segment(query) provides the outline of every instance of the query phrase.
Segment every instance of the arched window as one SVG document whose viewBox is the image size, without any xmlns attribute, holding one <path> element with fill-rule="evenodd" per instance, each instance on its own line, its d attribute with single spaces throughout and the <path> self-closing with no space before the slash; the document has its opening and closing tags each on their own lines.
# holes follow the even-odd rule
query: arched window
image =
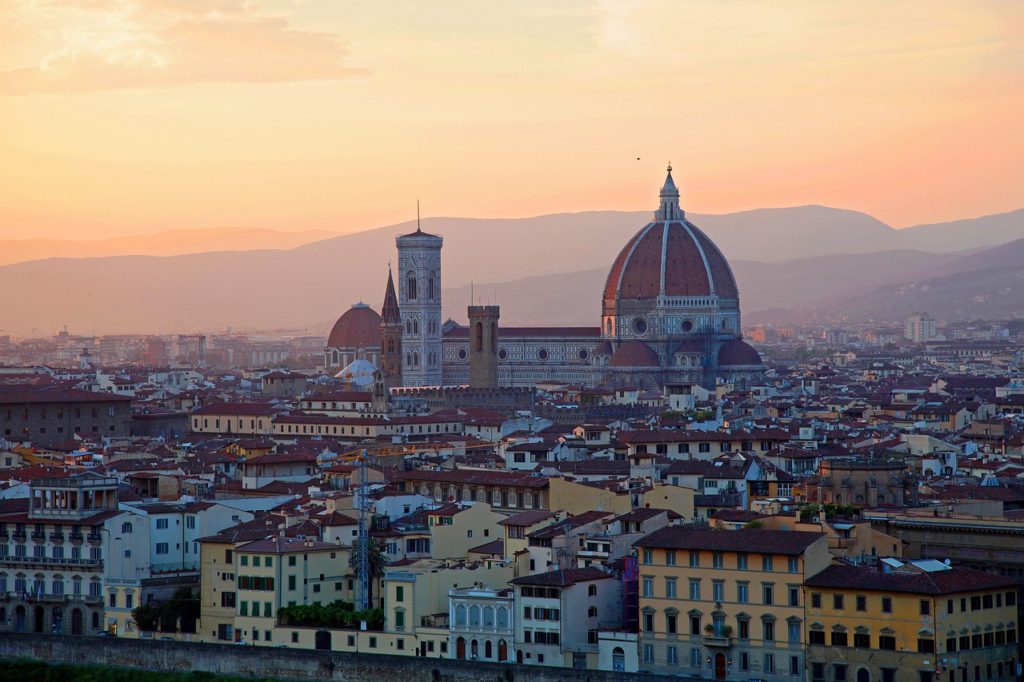
<svg viewBox="0 0 1024 682">
<path fill-rule="evenodd" d="M 486 606 L 483 611 L 483 623 L 484 627 L 490 628 L 494 627 L 494 608 L 490 606 Z"/>
<path fill-rule="evenodd" d="M 500 628 L 508 628 L 508 613 L 506 607 L 497 607 L 496 617 L 497 627 Z"/>
<path fill-rule="evenodd" d="M 419 327 L 418 320 L 413 318 L 412 323 L 412 333 L 415 334 L 419 334 Z"/>
<path fill-rule="evenodd" d="M 456 608 L 456 625 L 461 626 L 466 626 L 466 607 L 463 605 L 458 605 Z"/>
<path fill-rule="evenodd" d="M 417 283 L 416 276 L 414 271 L 410 271 L 407 276 L 407 298 L 410 300 L 417 300 Z"/>
<path fill-rule="evenodd" d="M 491 640 L 485 640 L 485 659 L 488 660 L 492 658 L 493 654 L 493 649 Z"/>
<path fill-rule="evenodd" d="M 332 351 L 332 365 L 336 367 L 339 363 L 339 354 L 337 350 L 333 350 L 335 351 Z"/>
<path fill-rule="evenodd" d="M 432 270 L 429 274 L 428 282 L 427 283 L 428 287 L 427 298 L 432 301 L 435 297 L 435 274 Z"/>
<path fill-rule="evenodd" d="M 478 627 L 480 624 L 480 611 L 478 606 L 474 605 L 470 607 L 469 614 L 469 623 L 471 627 Z"/>
</svg>

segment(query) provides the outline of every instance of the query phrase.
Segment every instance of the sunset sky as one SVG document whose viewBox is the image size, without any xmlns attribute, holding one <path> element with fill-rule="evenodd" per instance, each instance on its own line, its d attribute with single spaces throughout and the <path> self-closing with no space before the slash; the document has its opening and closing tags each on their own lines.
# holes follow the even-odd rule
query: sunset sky
<svg viewBox="0 0 1024 682">
<path fill-rule="evenodd" d="M 703 213 L 815 203 L 865 211 L 897 227 L 1024 208 L 1024 3 L 1019 0 L 579 0 L 492 2 L 462 0 L 367 2 L 344 0 L 0 0 L 0 238 L 93 238 L 179 228 L 234 226 L 350 231 L 410 219 L 420 198 L 425 215 L 497 217 L 604 209 L 652 209 L 664 164 L 672 160 L 686 209 Z"/>
</svg>

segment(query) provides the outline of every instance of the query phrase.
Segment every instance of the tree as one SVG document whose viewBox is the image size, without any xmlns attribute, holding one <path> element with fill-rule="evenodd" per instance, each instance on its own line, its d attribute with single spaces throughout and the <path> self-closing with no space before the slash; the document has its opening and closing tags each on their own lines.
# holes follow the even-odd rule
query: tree
<svg viewBox="0 0 1024 682">
<path fill-rule="evenodd" d="M 359 554 L 363 543 L 367 543 L 367 560 L 369 595 L 368 593 L 367 605 L 372 608 L 373 604 L 372 597 L 372 586 L 375 579 L 383 575 L 389 561 L 380 542 L 375 538 L 367 536 L 356 541 L 349 556 L 349 566 L 359 579 L 361 578 Z"/>
</svg>

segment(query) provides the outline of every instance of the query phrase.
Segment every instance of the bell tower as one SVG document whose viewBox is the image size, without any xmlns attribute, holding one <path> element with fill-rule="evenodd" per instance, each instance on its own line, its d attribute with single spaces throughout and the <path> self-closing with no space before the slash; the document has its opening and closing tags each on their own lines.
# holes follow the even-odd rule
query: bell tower
<svg viewBox="0 0 1024 682">
<path fill-rule="evenodd" d="M 379 368 L 384 385 L 387 389 L 402 386 L 402 346 L 403 326 L 402 319 L 390 266 L 389 271 L 384 302 L 381 313 L 380 333 L 381 343 Z"/>
<path fill-rule="evenodd" d="M 417 215 L 417 231 L 395 238 L 398 254 L 398 300 L 403 328 L 402 349 L 402 379 L 405 386 L 440 386 L 442 382 L 441 295 L 441 256 L 443 238 L 421 231 Z"/>
</svg>

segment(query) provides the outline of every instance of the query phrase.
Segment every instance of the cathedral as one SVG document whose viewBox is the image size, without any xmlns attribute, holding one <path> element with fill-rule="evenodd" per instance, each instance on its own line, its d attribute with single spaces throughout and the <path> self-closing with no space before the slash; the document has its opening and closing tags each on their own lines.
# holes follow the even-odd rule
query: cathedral
<svg viewBox="0 0 1024 682">
<path fill-rule="evenodd" d="M 592 327 L 502 327 L 497 306 L 470 306 L 467 326 L 441 319 L 441 237 L 418 230 L 395 239 L 398 253 L 397 291 L 390 271 L 381 315 L 360 302 L 341 316 L 332 330 L 325 349 L 325 367 L 341 376 L 354 375 L 356 368 L 376 367 L 387 387 L 414 386 L 530 387 L 545 381 L 586 386 L 657 388 L 699 386 L 710 389 L 722 382 L 743 389 L 764 379 L 764 367 L 757 350 L 742 340 L 738 287 L 727 260 L 711 239 L 685 217 L 670 165 L 653 219 L 627 242 L 612 263 L 601 296 L 601 325 Z"/>
</svg>

